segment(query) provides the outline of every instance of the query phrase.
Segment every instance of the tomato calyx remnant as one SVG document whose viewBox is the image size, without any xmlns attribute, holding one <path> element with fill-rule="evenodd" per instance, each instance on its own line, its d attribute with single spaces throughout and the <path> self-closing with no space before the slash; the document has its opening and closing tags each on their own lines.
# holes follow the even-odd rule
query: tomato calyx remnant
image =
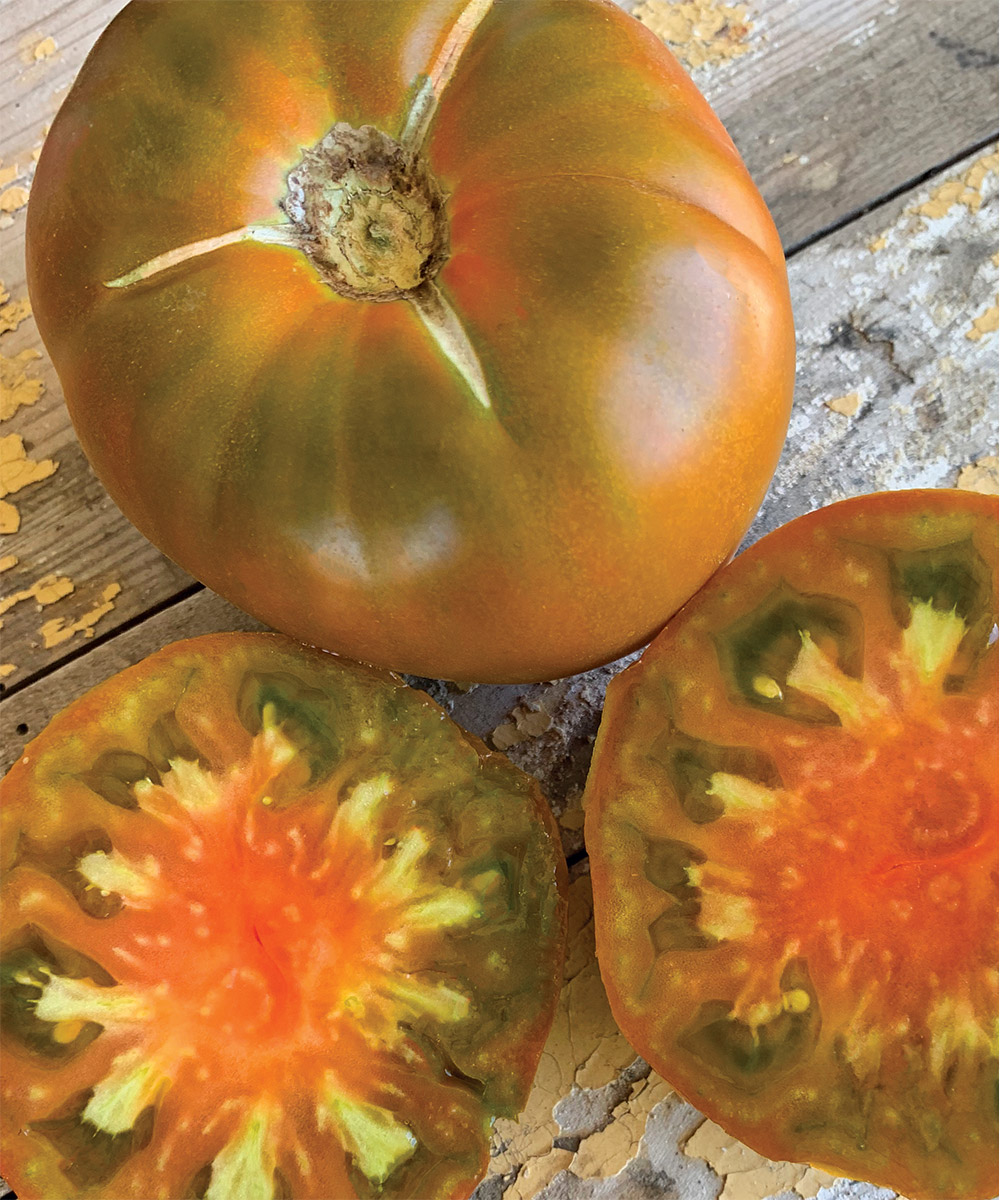
<svg viewBox="0 0 1000 1200">
<path fill-rule="evenodd" d="M 313 148 L 306 150 L 300 163 L 288 174 L 284 209 L 299 229 L 306 249 L 324 278 L 337 292 L 350 298 L 380 302 L 400 299 L 435 275 L 448 255 L 448 232 L 444 214 L 445 197 L 419 153 L 407 149 L 370 124 L 357 129 L 339 122 Z"/>
</svg>

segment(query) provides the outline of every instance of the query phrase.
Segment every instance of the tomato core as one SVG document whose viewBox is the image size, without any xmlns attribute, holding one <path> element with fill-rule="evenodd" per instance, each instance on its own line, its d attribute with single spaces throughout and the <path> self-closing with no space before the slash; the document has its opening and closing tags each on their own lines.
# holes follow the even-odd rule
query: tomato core
<svg viewBox="0 0 1000 1200">
<path fill-rule="evenodd" d="M 373 301 L 401 299 L 434 276 L 448 256 L 448 229 L 444 214 L 444 195 L 421 156 L 369 124 L 358 128 L 339 122 L 314 146 L 306 151 L 298 165 L 289 173 L 284 208 L 302 234 L 306 250 L 328 284 L 345 297 Z"/>
</svg>

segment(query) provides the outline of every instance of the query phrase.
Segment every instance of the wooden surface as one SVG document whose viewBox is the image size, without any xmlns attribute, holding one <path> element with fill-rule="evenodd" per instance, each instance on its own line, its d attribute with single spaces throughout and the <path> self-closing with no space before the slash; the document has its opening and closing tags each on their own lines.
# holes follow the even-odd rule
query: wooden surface
<svg viewBox="0 0 1000 1200">
<path fill-rule="evenodd" d="M 882 488 L 955 485 L 995 487 L 997 355 L 996 5 L 993 0 L 762 0 L 740 5 L 622 0 L 671 43 L 722 116 L 773 211 L 787 250 L 798 332 L 799 376 L 789 442 L 751 538 L 827 501 Z M 24 402 L 0 429 L 8 454 L 56 467 L 5 467 L 8 486 L 50 472 L 5 497 L 18 511 L 21 526 L 4 538 L 3 769 L 56 712 L 88 687 L 171 640 L 211 630 L 255 627 L 252 621 L 197 585 L 128 526 L 91 473 L 74 439 L 56 379 L 25 307 L 22 189 L 28 192 L 36 149 L 89 45 L 120 6 L 117 0 L 9 0 L 4 6 L 0 215 L 6 332 L 0 334 L 7 396 Z M 501 688 L 425 684 L 465 724 L 541 779 L 559 816 L 574 871 L 574 942 L 561 1016 L 522 1125 L 499 1130 L 492 1173 L 480 1188 L 480 1200 L 523 1197 L 717 1197 L 731 1200 L 816 1194 L 817 1178 L 741 1156 L 705 1125 L 681 1148 L 701 1119 L 650 1076 L 613 1029 L 593 961 L 579 800 L 606 682 L 621 663 L 558 684 Z M 685 18 L 700 16 L 701 40 Z M 712 14 L 729 21 L 713 30 Z"/>
</svg>

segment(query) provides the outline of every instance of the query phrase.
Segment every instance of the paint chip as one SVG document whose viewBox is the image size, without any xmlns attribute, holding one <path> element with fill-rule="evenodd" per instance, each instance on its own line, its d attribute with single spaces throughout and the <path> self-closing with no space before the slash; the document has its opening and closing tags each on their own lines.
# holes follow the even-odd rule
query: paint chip
<svg viewBox="0 0 1000 1200">
<path fill-rule="evenodd" d="M 966 333 L 966 338 L 973 341 L 979 341 L 991 332 L 997 331 L 1000 326 L 1000 306 L 994 304 L 973 320 L 972 326 Z"/>
<path fill-rule="evenodd" d="M 746 4 L 727 4 L 714 0 L 692 0 L 678 3 L 667 0 L 641 0 L 632 13 L 663 41 L 688 68 L 695 69 L 704 65 L 714 65 L 738 57 L 753 48 L 749 41 L 752 26 Z"/>
<path fill-rule="evenodd" d="M 762 1200 L 793 1189 L 803 1198 L 814 1197 L 821 1187 L 827 1187 L 835 1182 L 835 1177 L 803 1164 L 770 1161 L 737 1141 L 712 1121 L 706 1120 L 686 1142 L 683 1148 L 688 1155 L 704 1159 L 726 1181 L 719 1200 Z"/>
<path fill-rule="evenodd" d="M 576 831 L 580 830 L 584 827 L 585 819 L 585 815 L 581 807 L 572 807 L 567 809 L 559 816 L 558 820 L 561 827 L 569 831 Z"/>
<path fill-rule="evenodd" d="M 907 211 L 932 219 L 944 218 L 956 205 L 963 205 L 973 212 L 977 212 L 983 202 L 982 186 L 988 175 L 997 173 L 1000 168 L 1000 153 L 995 152 L 979 159 L 958 177 L 946 181 L 934 188 L 926 201 Z"/>
<path fill-rule="evenodd" d="M 856 391 L 824 402 L 827 408 L 834 412 L 847 417 L 852 417 L 858 413 L 862 403 L 862 399 L 860 393 Z"/>
<path fill-rule="evenodd" d="M 16 185 L 7 188 L 0 193 L 0 212 L 11 213 L 22 208 L 27 204 L 29 196 L 28 188 L 21 185 Z"/>
<path fill-rule="evenodd" d="M 53 37 L 49 36 L 44 38 L 35 45 L 32 52 L 33 61 L 40 61 L 51 57 L 57 53 L 57 45 Z"/>
<path fill-rule="evenodd" d="M 87 637 L 93 636 L 95 626 L 102 618 L 114 609 L 114 600 L 121 592 L 121 586 L 117 583 L 111 583 L 103 589 L 99 603 L 72 623 L 63 618 L 54 618 L 44 623 L 39 630 L 45 648 L 50 649 L 71 639 L 75 634 L 80 633 Z"/>
<path fill-rule="evenodd" d="M 59 464 L 52 459 L 33 460 L 28 457 L 21 434 L 10 434 L 0 438 L 0 498 L 13 494 L 31 484 L 49 477 L 55 473 Z"/>
<path fill-rule="evenodd" d="M 1000 472 L 998 468 L 1000 461 L 997 456 L 986 456 L 969 465 L 962 467 L 958 474 L 955 486 L 960 489 L 988 495 L 997 495 L 1000 491 Z"/>
<path fill-rule="evenodd" d="M 502 751 L 541 735 L 552 725 L 552 716 L 543 709 L 533 709 L 520 703 L 511 712 L 510 719 L 502 723 L 492 732 L 491 739 L 495 748 Z"/>
<path fill-rule="evenodd" d="M 16 664 L 8 663 L 2 663 L 0 666 L 0 680 L 8 677 L 18 669 Z"/>
<path fill-rule="evenodd" d="M 613 1111 L 613 1120 L 603 1129 L 592 1134 L 581 1142 L 572 1165 L 573 1174 L 583 1179 L 606 1178 L 616 1174 L 635 1156 L 646 1127 L 647 1120 L 654 1107 L 674 1094 L 669 1085 L 657 1075 L 651 1074 L 648 1078 L 637 1081 L 629 1097 Z"/>
<path fill-rule="evenodd" d="M 17 556 L 13 554 L 7 554 L 0 557 L 0 573 L 4 572 L 11 569 L 16 566 L 19 560 Z"/>
<path fill-rule="evenodd" d="M 33 599 L 40 609 L 61 599 L 75 591 L 75 585 L 67 576 L 58 576 L 53 573 L 46 575 L 27 588 L 0 599 L 0 615 L 7 612 L 18 603 Z"/>
<path fill-rule="evenodd" d="M 0 354 L 0 420 L 7 420 L 22 407 L 35 404 L 44 391 L 44 382 L 40 379 L 28 376 L 25 369 L 27 364 L 42 357 L 39 351 L 29 347 L 12 358 Z"/>
<path fill-rule="evenodd" d="M 0 279 L 0 334 L 15 330 L 31 313 L 30 302 L 27 297 L 19 300 L 11 301 L 2 281 Z"/>
<path fill-rule="evenodd" d="M 0 500 L 0 534 L 11 534 L 17 532 L 20 527 L 20 516 L 18 511 L 14 505 L 5 500 Z"/>
<path fill-rule="evenodd" d="M 43 36 L 36 32 L 27 35 L 20 40 L 18 47 L 20 61 L 28 66 L 50 59 L 58 53 L 58 47 L 54 38 L 50 36 Z"/>
</svg>

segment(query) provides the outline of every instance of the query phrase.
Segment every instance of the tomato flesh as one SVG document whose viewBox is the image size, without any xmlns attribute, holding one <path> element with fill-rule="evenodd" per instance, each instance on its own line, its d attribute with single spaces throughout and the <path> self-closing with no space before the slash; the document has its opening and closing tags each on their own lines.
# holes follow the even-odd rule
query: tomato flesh
<svg viewBox="0 0 1000 1200">
<path fill-rule="evenodd" d="M 229 635 L 177 644 L 97 689 L 64 713 L 29 748 L 4 785 L 4 1170 L 19 1195 L 270 1200 L 285 1196 L 466 1195 L 484 1168 L 489 1124 L 522 1104 L 554 1007 L 564 921 L 558 841 L 535 784 L 461 733 L 429 700 L 394 679 L 267 636 Z"/>
<path fill-rule="evenodd" d="M 805 1161 L 893 1187 L 915 1200 L 987 1197 L 995 1194 L 997 851 L 996 500 L 962 493 L 912 492 L 860 498 L 801 518 L 749 549 L 688 604 L 640 660 L 611 685 L 588 788 L 587 840 L 594 878 L 599 957 L 617 1018 L 632 1042 L 685 1096 L 737 1136 L 771 1158 Z"/>
</svg>

